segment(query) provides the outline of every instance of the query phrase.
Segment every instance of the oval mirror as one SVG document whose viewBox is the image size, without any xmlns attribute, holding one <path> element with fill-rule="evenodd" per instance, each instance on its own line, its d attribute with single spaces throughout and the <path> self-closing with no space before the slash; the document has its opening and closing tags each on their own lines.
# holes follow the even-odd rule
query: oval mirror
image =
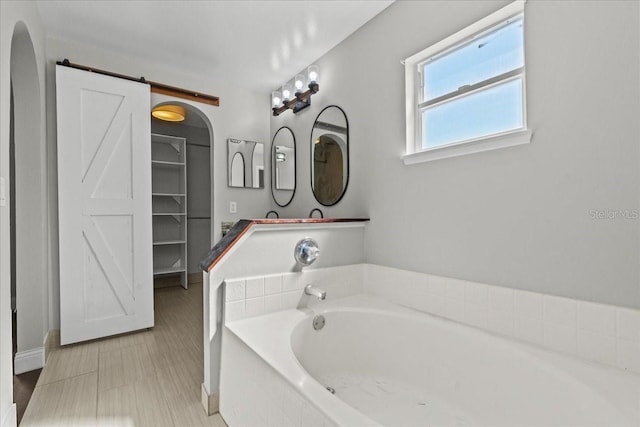
<svg viewBox="0 0 640 427">
<path fill-rule="evenodd" d="M 313 126 L 311 136 L 311 184 L 314 195 L 318 202 L 325 206 L 330 206 L 339 202 L 345 193 L 349 177 L 349 160 L 348 151 L 349 139 L 347 118 L 343 110 L 337 106 L 328 106 L 320 112 Z"/>
<path fill-rule="evenodd" d="M 296 155 L 295 138 L 291 129 L 287 127 L 281 127 L 273 137 L 271 155 L 271 164 L 272 178 L 271 182 L 272 194 L 274 200 L 277 205 L 283 207 L 291 203 L 296 190 Z"/>
</svg>

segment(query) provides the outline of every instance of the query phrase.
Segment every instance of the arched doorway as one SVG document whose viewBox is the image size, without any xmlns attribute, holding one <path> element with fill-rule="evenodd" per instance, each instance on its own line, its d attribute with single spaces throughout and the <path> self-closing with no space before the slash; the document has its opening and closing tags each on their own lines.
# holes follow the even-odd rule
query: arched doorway
<svg viewBox="0 0 640 427">
<path fill-rule="evenodd" d="M 192 337 L 196 342 L 204 342 L 202 328 L 204 315 L 202 301 L 203 290 L 202 273 L 197 263 L 208 253 L 213 241 L 214 217 L 212 187 L 213 167 L 214 129 L 207 113 L 198 106 L 182 102 L 172 98 L 152 94 L 152 109 L 162 104 L 171 104 L 183 107 L 186 111 L 186 120 L 179 124 L 161 121 L 153 118 L 151 126 L 152 133 L 186 138 L 187 198 L 187 232 L 188 258 L 187 275 L 189 284 L 187 293 L 194 295 L 196 304 L 189 313 L 174 313 L 174 319 L 183 319 L 184 323 L 195 322 L 196 327 L 189 329 L 196 334 Z M 209 363 L 205 347 L 201 347 L 196 355 L 188 360 L 188 369 L 195 369 L 200 380 L 204 383 Z M 176 286 L 169 274 L 166 282 L 156 279 L 153 286 Z M 160 314 L 162 303 L 157 299 L 158 293 L 154 292 L 154 300 L 161 303 L 156 305 L 156 317 Z M 154 224 L 154 231 L 158 225 Z M 167 291 L 167 289 L 157 291 Z M 193 387 L 198 387 L 195 383 Z"/>
<path fill-rule="evenodd" d="M 41 368 L 44 363 L 44 338 L 48 330 L 47 267 L 47 202 L 45 180 L 45 151 L 43 142 L 42 97 L 35 51 L 28 29 L 22 21 L 15 26 L 12 38 L 10 61 L 11 90 L 10 121 L 10 181 L 11 263 L 12 267 L 11 280 L 12 307 L 14 311 L 14 372 L 18 374 Z"/>
<path fill-rule="evenodd" d="M 155 103 L 152 95 L 152 109 L 162 105 L 170 104 L 182 107 L 186 110 L 185 120 L 181 122 L 170 122 L 152 118 L 151 133 L 186 138 L 186 184 L 187 206 L 186 210 L 187 270 L 190 280 L 201 280 L 202 275 L 198 264 L 207 254 L 212 244 L 212 226 L 213 222 L 212 213 L 212 174 L 213 130 L 211 122 L 206 113 L 194 105 L 173 99 Z M 153 202 L 162 203 L 162 199 L 157 201 L 155 196 Z M 153 224 L 156 229 L 161 224 Z M 160 250 L 171 250 L 165 247 Z"/>
</svg>

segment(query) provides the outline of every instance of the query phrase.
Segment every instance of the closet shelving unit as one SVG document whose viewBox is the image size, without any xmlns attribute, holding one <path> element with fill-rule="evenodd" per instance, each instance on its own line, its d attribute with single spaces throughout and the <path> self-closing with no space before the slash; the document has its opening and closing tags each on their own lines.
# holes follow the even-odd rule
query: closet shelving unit
<svg viewBox="0 0 640 427">
<path fill-rule="evenodd" d="M 179 276 L 180 283 L 186 290 L 187 286 L 187 225 L 186 138 L 157 134 L 151 134 L 152 156 L 152 194 L 153 238 L 153 257 L 154 277 Z"/>
</svg>

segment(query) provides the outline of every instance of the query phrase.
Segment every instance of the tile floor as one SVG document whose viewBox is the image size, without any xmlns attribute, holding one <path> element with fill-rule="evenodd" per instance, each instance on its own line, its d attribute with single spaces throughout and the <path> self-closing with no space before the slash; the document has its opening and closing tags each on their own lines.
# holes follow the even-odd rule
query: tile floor
<svg viewBox="0 0 640 427">
<path fill-rule="evenodd" d="M 16 406 L 16 412 L 18 424 L 20 423 L 25 411 L 39 377 L 41 369 L 35 370 L 13 376 L 13 395 Z"/>
<path fill-rule="evenodd" d="M 58 348 L 52 351 L 41 374 L 20 426 L 99 426 L 120 427 L 149 426 L 160 427 L 205 426 L 222 427 L 226 426 L 219 414 L 208 417 L 200 404 L 200 393 L 203 376 L 202 311 L 202 284 L 194 284 L 186 291 L 179 287 L 155 289 L 155 327 L 150 330 Z"/>
</svg>

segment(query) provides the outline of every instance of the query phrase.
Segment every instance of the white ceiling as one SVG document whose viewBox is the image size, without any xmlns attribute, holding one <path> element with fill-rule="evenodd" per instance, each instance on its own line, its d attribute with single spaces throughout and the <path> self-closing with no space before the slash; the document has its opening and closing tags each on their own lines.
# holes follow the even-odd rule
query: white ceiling
<svg viewBox="0 0 640 427">
<path fill-rule="evenodd" d="M 392 3 L 394 0 L 358 1 L 327 0 L 281 1 L 237 1 L 185 0 L 133 1 L 74 0 L 68 1 L 44 0 L 37 3 L 48 35 L 79 42 L 159 62 L 180 63 L 180 67 L 255 90 L 270 92 L 312 63 Z"/>
</svg>

